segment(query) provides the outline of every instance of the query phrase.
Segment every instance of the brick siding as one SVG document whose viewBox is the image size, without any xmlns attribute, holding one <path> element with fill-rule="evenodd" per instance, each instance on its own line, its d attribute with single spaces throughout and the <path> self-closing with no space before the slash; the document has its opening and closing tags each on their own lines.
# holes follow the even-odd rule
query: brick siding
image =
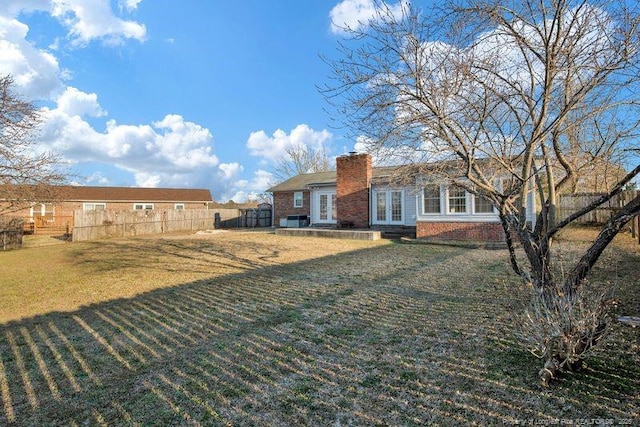
<svg viewBox="0 0 640 427">
<path fill-rule="evenodd" d="M 342 156 L 337 158 L 337 186 L 336 190 L 337 202 L 337 213 L 338 226 L 342 223 L 347 223 L 357 228 L 369 228 L 369 198 L 372 176 L 372 168 L 371 157 L 367 154 L 354 154 L 352 155 Z"/>
<path fill-rule="evenodd" d="M 310 220 L 310 191 L 303 191 L 303 206 L 300 208 L 294 208 L 294 192 L 280 192 L 274 193 L 274 209 L 276 217 L 273 220 L 273 224 L 278 228 L 281 218 L 285 218 L 289 215 L 308 215 Z"/>
<path fill-rule="evenodd" d="M 134 202 L 105 202 L 101 201 L 89 202 L 70 202 L 64 201 L 60 202 L 54 203 L 54 214 L 64 216 L 73 216 L 74 210 L 82 210 L 85 203 L 106 203 L 106 210 L 123 211 L 133 210 Z M 176 202 L 157 202 L 142 201 L 137 203 L 153 204 L 155 210 L 174 210 Z M 179 204 L 183 204 L 185 209 L 206 209 L 207 207 L 204 203 L 196 202 L 177 202 Z M 26 217 L 30 216 L 30 208 L 24 208 L 11 214 L 11 216 L 17 216 Z M 40 215 L 40 204 L 36 204 L 36 215 Z"/>
<path fill-rule="evenodd" d="M 461 222 L 417 222 L 416 238 L 440 239 L 445 240 L 464 240 L 496 242 L 500 242 L 504 241 L 504 232 L 500 223 Z"/>
</svg>

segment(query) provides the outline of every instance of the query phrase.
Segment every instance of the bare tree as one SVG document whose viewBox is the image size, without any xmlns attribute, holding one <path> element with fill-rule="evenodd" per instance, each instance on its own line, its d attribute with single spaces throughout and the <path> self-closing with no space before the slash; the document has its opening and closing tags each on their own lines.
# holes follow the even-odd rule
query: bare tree
<svg viewBox="0 0 640 427">
<path fill-rule="evenodd" d="M 36 203 L 51 201 L 55 199 L 55 185 L 64 183 L 66 176 L 60 169 L 61 163 L 60 157 L 52 153 L 38 151 L 34 139 L 41 119 L 38 109 L 31 103 L 24 100 L 13 91 L 14 81 L 10 75 L 0 77 L 0 214 L 4 214 L 14 212 Z"/>
<path fill-rule="evenodd" d="M 314 148 L 303 144 L 299 144 L 287 148 L 284 155 L 279 157 L 275 169 L 275 177 L 280 180 L 284 180 L 293 176 L 304 173 L 322 172 L 331 170 L 331 163 L 324 147 L 320 148 Z"/>
<path fill-rule="evenodd" d="M 364 25 L 344 30 L 350 36 L 339 44 L 339 58 L 328 60 L 337 83 L 322 89 L 354 136 L 368 142 L 372 151 L 383 150 L 414 166 L 403 178 L 429 177 L 448 181 L 490 202 L 497 209 L 505 234 L 512 268 L 533 291 L 534 302 L 527 315 L 536 331 L 532 350 L 546 362 L 539 375 L 546 384 L 558 371 L 578 365 L 600 339 L 607 323 L 606 298 L 588 298 L 587 275 L 606 247 L 631 218 L 640 213 L 640 197 L 636 197 L 613 216 L 590 246 L 565 275 L 559 275 L 552 251 L 554 237 L 566 226 L 613 197 L 640 172 L 640 165 L 628 155 L 638 148 L 635 140 L 640 106 L 638 62 L 640 49 L 639 16 L 625 9 L 625 2 L 610 1 L 550 0 L 497 1 L 472 0 L 452 5 L 423 13 L 402 1 L 402 14 L 378 0 L 377 15 Z M 568 190 L 593 164 L 593 159 L 617 159 L 626 154 L 632 169 L 610 186 L 600 199 L 567 218 L 555 218 L 557 194 Z M 541 206 L 533 222 L 526 201 L 533 191 Z M 585 299 L 593 303 L 583 314 Z"/>
</svg>

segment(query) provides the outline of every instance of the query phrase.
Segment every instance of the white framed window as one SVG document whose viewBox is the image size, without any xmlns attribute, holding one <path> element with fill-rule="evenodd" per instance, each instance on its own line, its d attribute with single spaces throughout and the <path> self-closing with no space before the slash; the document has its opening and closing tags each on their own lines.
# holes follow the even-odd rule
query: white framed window
<svg viewBox="0 0 640 427">
<path fill-rule="evenodd" d="M 478 195 L 474 195 L 474 213 L 479 214 L 494 213 L 494 207 L 491 202 L 490 202 Z"/>
<path fill-rule="evenodd" d="M 448 188 L 448 210 L 447 210 L 449 214 L 462 214 L 467 212 L 467 193 L 464 188 L 457 186 L 453 185 Z"/>
<path fill-rule="evenodd" d="M 423 191 L 423 214 L 441 214 L 441 194 L 440 185 L 436 184 L 426 185 Z"/>
<path fill-rule="evenodd" d="M 39 216 L 44 215 L 45 209 L 45 205 L 43 204 L 39 204 L 31 206 L 30 211 L 30 215 L 31 217 L 35 216 Z"/>
<path fill-rule="evenodd" d="M 134 203 L 133 205 L 133 209 L 136 210 L 153 210 L 154 206 L 152 203 Z"/>
<path fill-rule="evenodd" d="M 53 217 L 55 213 L 55 206 L 50 203 L 45 203 L 41 204 L 37 204 L 30 207 L 30 217 L 37 216 L 42 216 Z"/>
<path fill-rule="evenodd" d="M 294 192 L 294 208 L 299 208 L 303 207 L 303 192 Z"/>
<path fill-rule="evenodd" d="M 100 210 L 104 211 L 106 208 L 106 203 L 84 203 L 83 206 L 83 211 L 95 211 Z"/>
<path fill-rule="evenodd" d="M 174 205 L 174 209 L 177 210 L 184 210 L 185 208 L 185 207 L 184 203 L 177 203 Z"/>
</svg>

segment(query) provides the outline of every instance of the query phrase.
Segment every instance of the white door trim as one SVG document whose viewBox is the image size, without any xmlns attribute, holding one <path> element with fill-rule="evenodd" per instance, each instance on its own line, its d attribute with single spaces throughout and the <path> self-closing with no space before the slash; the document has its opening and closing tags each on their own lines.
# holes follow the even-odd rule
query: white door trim
<svg viewBox="0 0 640 427">
<path fill-rule="evenodd" d="M 404 225 L 405 209 L 405 193 L 402 189 L 392 188 L 378 189 L 373 191 L 372 204 L 372 224 L 377 225 Z M 393 219 L 394 215 L 398 217 L 397 211 L 394 213 L 394 201 L 393 197 L 398 195 L 400 196 L 399 200 L 395 199 L 400 203 L 399 219 Z M 381 197 L 380 202 L 380 205 L 385 211 L 379 213 L 379 197 Z"/>
</svg>

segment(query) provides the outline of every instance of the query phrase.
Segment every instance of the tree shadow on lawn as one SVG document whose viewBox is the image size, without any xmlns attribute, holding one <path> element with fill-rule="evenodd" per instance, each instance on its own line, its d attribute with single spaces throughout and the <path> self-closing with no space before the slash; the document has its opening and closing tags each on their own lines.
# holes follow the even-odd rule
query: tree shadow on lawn
<svg viewBox="0 0 640 427">
<path fill-rule="evenodd" d="M 247 242 L 227 242 L 223 245 L 217 244 L 215 240 L 178 239 L 145 239 L 109 240 L 94 242 L 84 242 L 81 250 L 76 251 L 74 262 L 80 265 L 84 265 L 88 270 L 100 273 L 116 271 L 121 269 L 136 268 L 149 268 L 160 269 L 170 272 L 183 271 L 203 273 L 210 273 L 212 269 L 218 268 L 227 269 L 231 267 L 241 270 L 246 270 L 264 267 L 270 260 L 278 257 L 279 251 L 266 244 L 255 243 L 247 248 Z M 240 249 L 244 251 L 252 250 L 259 254 L 259 263 L 237 254 Z"/>
<path fill-rule="evenodd" d="M 493 424 L 585 418 L 627 419 L 638 415 L 639 357 L 630 353 L 631 343 L 624 349 L 625 358 L 607 354 L 600 356 L 590 374 L 573 376 L 554 389 L 542 390 L 537 383 L 538 362 L 499 332 L 510 325 L 500 324 L 504 309 L 496 302 L 495 287 L 508 267 L 504 252 L 421 247 L 410 245 L 391 245 L 288 265 L 267 267 L 153 291 L 131 298 L 95 304 L 70 313 L 53 313 L 3 325 L 0 329 L 0 424 L 31 425 L 86 423 L 159 425 L 178 424 L 232 425 L 296 424 L 417 425 L 433 422 L 444 424 Z M 629 330 L 618 330 L 623 343 Z"/>
</svg>

